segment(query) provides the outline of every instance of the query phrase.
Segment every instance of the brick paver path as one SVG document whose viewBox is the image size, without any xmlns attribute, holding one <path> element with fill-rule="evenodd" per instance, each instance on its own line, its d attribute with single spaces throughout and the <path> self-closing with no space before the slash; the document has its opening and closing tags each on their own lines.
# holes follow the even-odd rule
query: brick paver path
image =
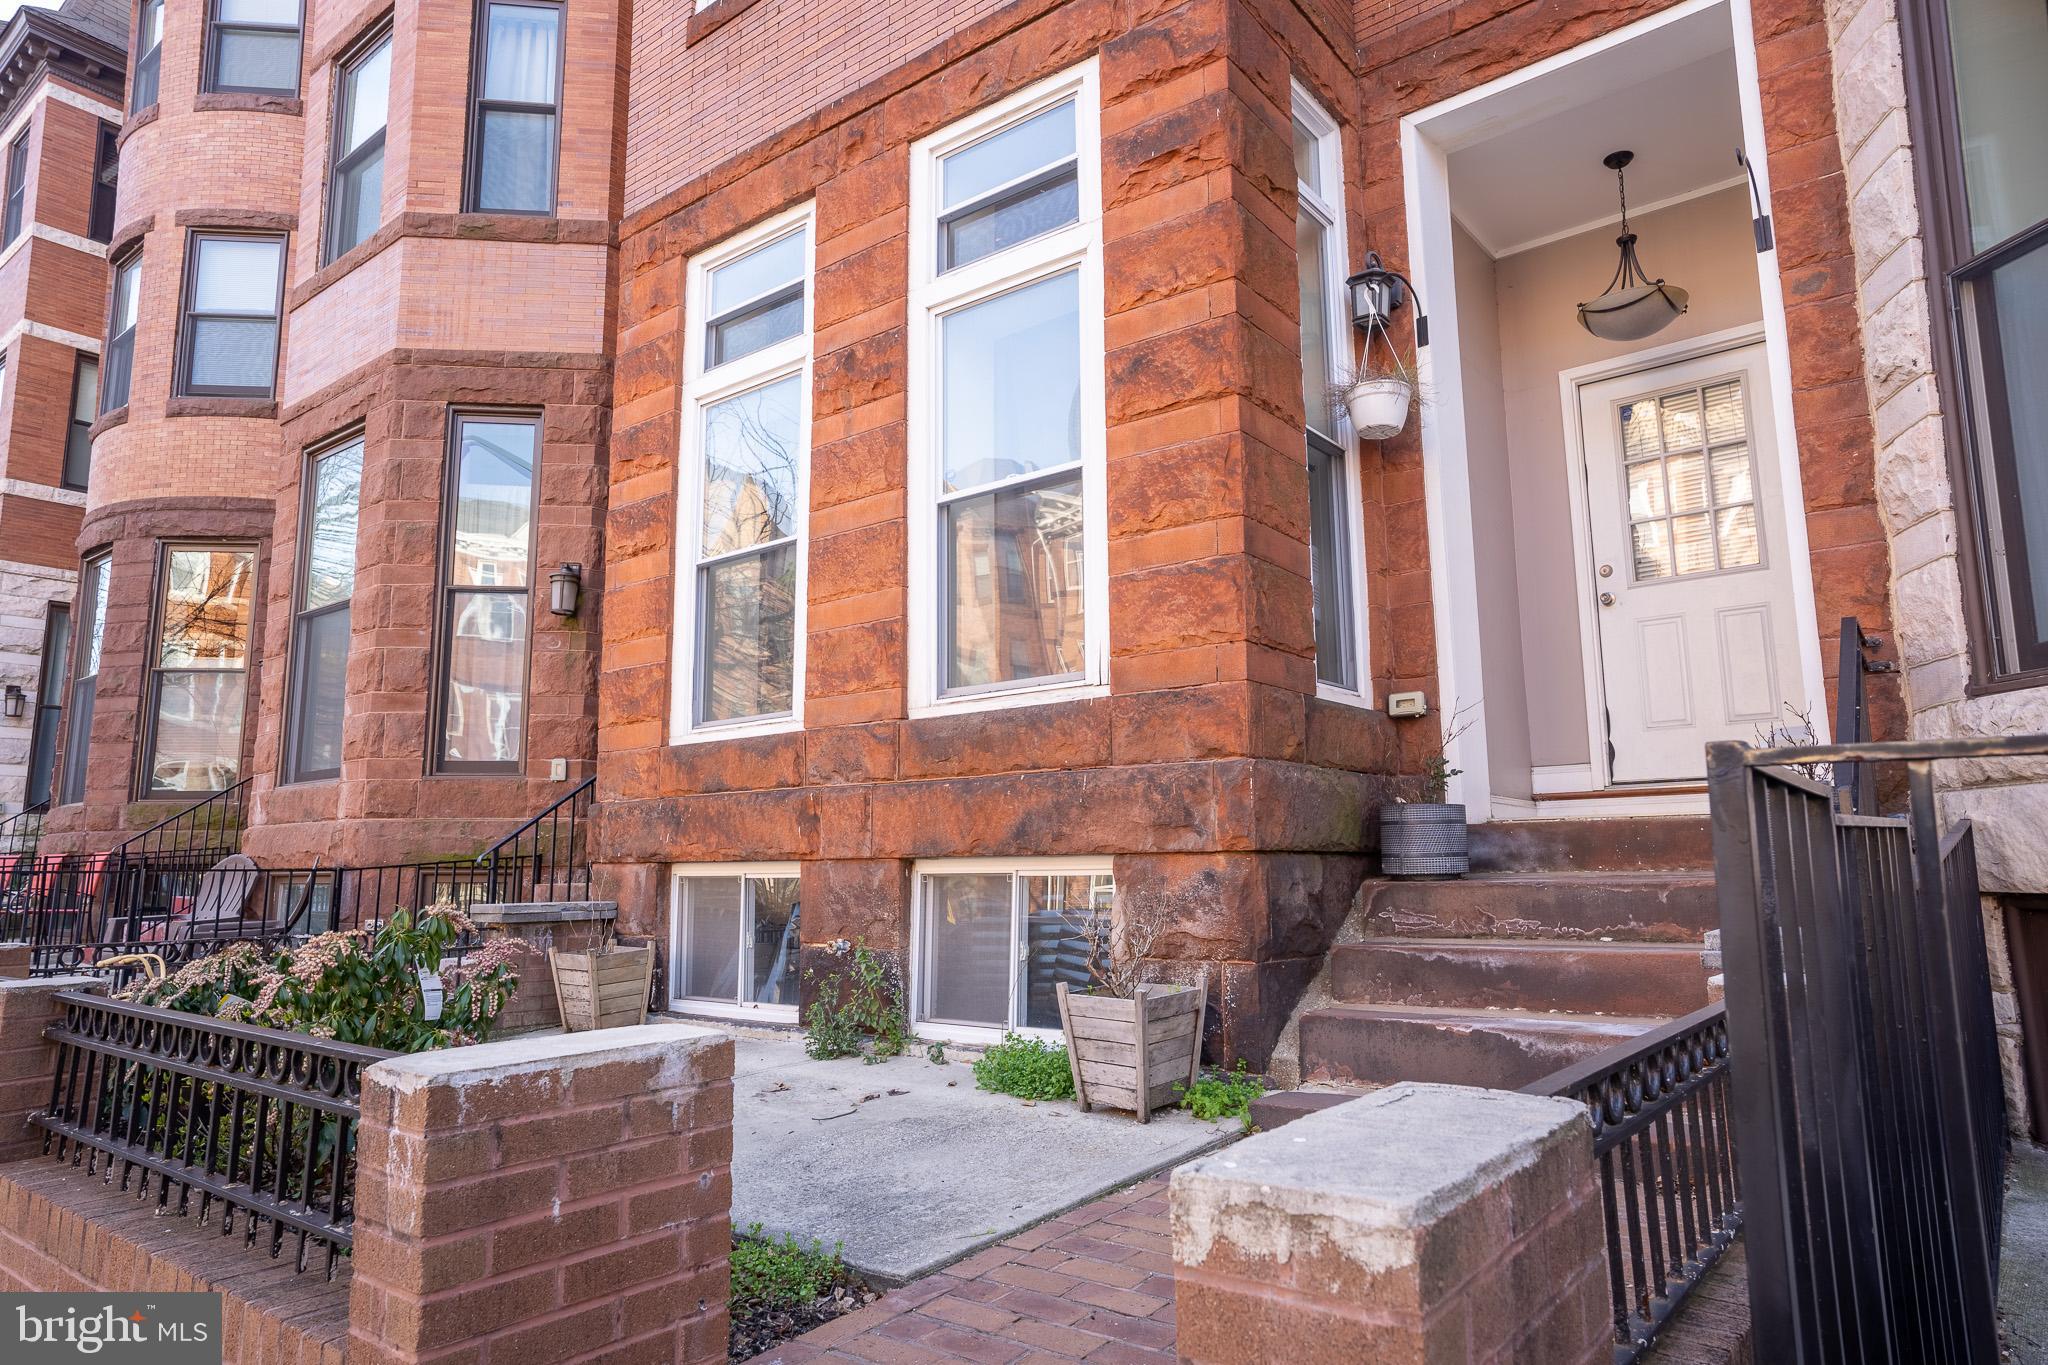
<svg viewBox="0 0 2048 1365">
<path fill-rule="evenodd" d="M 1173 1285 L 1166 1179 L 1149 1180 L 1037 1225 L 755 1359 L 767 1365 L 801 1365 L 805 1362 L 984 1362 L 988 1365 L 1028 1365 L 1082 1359 L 1099 1365 L 1175 1360 Z"/>
</svg>

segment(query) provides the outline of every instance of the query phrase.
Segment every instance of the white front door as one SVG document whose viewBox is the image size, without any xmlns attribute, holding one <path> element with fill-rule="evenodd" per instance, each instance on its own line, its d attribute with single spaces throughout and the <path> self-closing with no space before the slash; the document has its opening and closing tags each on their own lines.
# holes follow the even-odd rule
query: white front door
<svg viewBox="0 0 2048 1365">
<path fill-rule="evenodd" d="M 1793 598 L 1764 345 L 1755 344 L 1579 386 L 1578 395 L 1584 450 L 1594 580 L 1586 586 L 1597 627 L 1600 664 L 1594 684 L 1603 692 L 1610 781 L 1618 785 L 1697 781 L 1705 776 L 1704 745 L 1715 739 L 1753 740 L 1776 727 L 1798 725 L 1788 707 L 1802 692 Z"/>
</svg>

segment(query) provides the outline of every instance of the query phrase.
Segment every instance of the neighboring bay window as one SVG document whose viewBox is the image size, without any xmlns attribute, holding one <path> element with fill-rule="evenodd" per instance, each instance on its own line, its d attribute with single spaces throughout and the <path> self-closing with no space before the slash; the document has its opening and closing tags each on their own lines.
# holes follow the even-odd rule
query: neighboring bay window
<svg viewBox="0 0 2048 1365">
<path fill-rule="evenodd" d="M 738 1012 L 795 1020 L 798 1002 L 800 941 L 800 886 L 798 865 L 792 864 L 698 865 L 676 868 L 672 903 L 671 1004 L 677 1008 L 717 1013 Z"/>
<path fill-rule="evenodd" d="M 300 0 L 212 0 L 208 37 L 206 90 L 220 92 L 261 93 L 289 96 L 298 93 L 300 69 Z"/>
<path fill-rule="evenodd" d="M 1056 987 L 1063 982 L 1075 989 L 1091 988 L 1091 942 L 1105 941 L 1114 899 L 1114 883 L 1108 859 L 1027 859 L 1014 861 L 962 860 L 923 864 L 918 867 L 915 975 L 916 1024 L 959 1032 L 1060 1029 Z"/>
<path fill-rule="evenodd" d="M 1106 682 L 1107 624 L 1101 258 L 1095 72 L 1092 64 L 1041 84 L 918 145 L 913 151 L 912 209 L 914 230 L 911 361 L 912 542 L 912 705 L 921 708 L 1044 700 L 1096 691 Z"/>
<path fill-rule="evenodd" d="M 70 415 L 61 478 L 63 487 L 82 491 L 88 487 L 91 456 L 90 429 L 98 410 L 100 362 L 96 356 L 80 353 L 75 363 Z"/>
<path fill-rule="evenodd" d="M 180 344 L 180 381 L 177 392 L 183 395 L 268 397 L 273 393 L 282 297 L 284 237 L 194 233 L 188 257 L 187 286 Z"/>
<path fill-rule="evenodd" d="M 364 443 L 360 436 L 310 458 L 306 468 L 286 731 L 288 781 L 310 781 L 336 777 L 340 773 L 351 623 L 351 602 L 356 573 L 356 547 Z"/>
<path fill-rule="evenodd" d="M 392 43 L 388 33 L 341 67 L 336 96 L 327 228 L 322 262 L 330 262 L 372 235 L 380 224 Z"/>
<path fill-rule="evenodd" d="M 25 130 L 8 148 L 6 159 L 6 194 L 4 218 L 4 231 L 0 231 L 0 245 L 11 244 L 20 233 L 24 222 L 29 135 Z"/>
<path fill-rule="evenodd" d="M 1318 691 L 1357 701 L 1365 689 L 1366 669 L 1358 604 L 1363 593 L 1356 518 L 1361 504 L 1349 433 L 1330 394 L 1350 353 L 1343 305 L 1345 280 L 1341 158 L 1338 127 L 1296 83 L 1292 134 L 1298 197 L 1296 234 L 1309 501 L 1310 573 Z"/>
<path fill-rule="evenodd" d="M 104 638 L 111 571 L 111 554 L 101 553 L 82 562 L 76 600 L 79 616 L 74 635 L 76 658 L 71 673 L 69 715 L 63 740 L 62 765 L 56 800 L 58 804 L 72 804 L 84 800 L 97 682 Z"/>
<path fill-rule="evenodd" d="M 110 297 L 109 323 L 103 357 L 104 365 L 100 386 L 99 409 L 102 413 L 125 407 L 128 401 L 135 346 L 135 334 L 139 314 L 141 250 L 138 246 L 123 260 L 116 263 Z"/>
<path fill-rule="evenodd" d="M 255 581 L 255 553 L 246 547 L 165 546 L 160 563 L 156 642 L 150 669 L 144 795 L 223 792 L 240 780 Z"/>
<path fill-rule="evenodd" d="M 164 15 L 164 0 L 141 0 L 138 15 L 135 47 L 136 55 L 131 93 L 130 110 L 135 113 L 157 104 L 161 64 Z"/>
<path fill-rule="evenodd" d="M 467 204 L 472 211 L 550 213 L 554 210 L 563 9 L 559 4 L 485 2 L 480 9 L 476 59 L 479 69 L 473 84 Z"/>
<path fill-rule="evenodd" d="M 524 754 L 533 529 L 540 437 L 538 416 L 458 413 L 454 418 L 444 569 L 440 727 L 436 767 L 443 772 L 517 773 Z"/>
<path fill-rule="evenodd" d="M 803 577 L 810 385 L 809 281 L 811 270 L 811 220 L 809 207 L 786 214 L 691 261 L 687 314 L 704 320 L 692 328 L 685 355 L 683 564 L 687 575 L 678 590 L 678 631 L 674 739 L 787 727 L 800 721 L 803 644 Z"/>
<path fill-rule="evenodd" d="M 104 244 L 111 240 L 117 199 L 118 169 L 118 129 L 103 120 L 97 123 L 95 170 L 89 209 L 89 237 Z"/>
</svg>

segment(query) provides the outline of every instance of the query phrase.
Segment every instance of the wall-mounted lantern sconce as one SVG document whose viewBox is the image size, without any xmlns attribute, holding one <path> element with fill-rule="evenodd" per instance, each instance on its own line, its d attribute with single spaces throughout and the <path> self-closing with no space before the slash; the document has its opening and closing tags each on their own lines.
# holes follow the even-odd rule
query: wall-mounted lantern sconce
<svg viewBox="0 0 2048 1365">
<path fill-rule="evenodd" d="M 9 719 L 18 719 L 23 716 L 25 708 L 25 692 L 18 684 L 7 684 L 4 691 L 4 716 Z"/>
<path fill-rule="evenodd" d="M 550 609 L 553 614 L 562 617 L 574 617 L 577 613 L 580 599 L 581 565 L 576 563 L 564 563 L 561 568 L 550 575 Z"/>
<path fill-rule="evenodd" d="M 1365 269 L 1346 280 L 1353 324 L 1361 330 L 1384 329 L 1412 289 L 1405 277 L 1385 268 L 1377 252 L 1369 252 Z"/>
<path fill-rule="evenodd" d="M 1343 405 L 1360 440 L 1386 440 L 1398 435 L 1405 425 L 1417 391 L 1415 371 L 1393 339 L 1390 329 L 1392 315 L 1414 291 L 1413 284 L 1397 272 L 1386 268 L 1377 252 L 1368 252 L 1365 269 L 1345 281 L 1352 322 L 1364 335 L 1358 365 L 1348 367 L 1340 386 Z M 1426 319 L 1418 314 L 1416 321 L 1416 347 L 1427 345 Z M 1384 351 L 1383 357 L 1375 347 L 1375 337 Z"/>
</svg>

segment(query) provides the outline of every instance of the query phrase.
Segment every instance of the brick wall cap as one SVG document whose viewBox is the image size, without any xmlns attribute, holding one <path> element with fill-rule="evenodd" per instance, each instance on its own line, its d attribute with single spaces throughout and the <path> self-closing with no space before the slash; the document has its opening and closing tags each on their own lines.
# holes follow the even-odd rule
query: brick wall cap
<svg viewBox="0 0 2048 1365">
<path fill-rule="evenodd" d="M 466 908 L 464 913 L 477 924 L 523 924 L 600 921 L 617 919 L 618 905 L 611 901 L 564 901 L 473 905 Z"/>
<path fill-rule="evenodd" d="M 404 1095 L 433 1086 L 460 1088 L 495 1084 L 517 1076 L 546 1073 L 567 1078 L 582 1069 L 622 1062 L 660 1061 L 663 1069 L 650 1088 L 693 1086 L 692 1063 L 698 1056 L 723 1047 L 727 1052 L 726 1073 L 730 1071 L 730 1036 L 721 1030 L 670 1023 L 656 1023 L 567 1034 L 537 1034 L 491 1043 L 398 1057 L 375 1064 L 364 1073 L 364 1080 Z M 666 1077 L 672 1067 L 677 1073 L 672 1081 Z"/>
<path fill-rule="evenodd" d="M 1537 1163 L 1559 1143 L 1583 1142 L 1590 1161 L 1592 1133 L 1581 1101 L 1449 1085 L 1403 1083 L 1298 1119 L 1175 1169 L 1171 1183 L 1174 1254 L 1179 1265 L 1202 1265 L 1219 1239 L 1244 1252 L 1287 1258 L 1291 1219 L 1313 1219 L 1322 1237 L 1359 1262 L 1385 1269 L 1414 1260 L 1420 1233 L 1460 1206 Z"/>
</svg>

